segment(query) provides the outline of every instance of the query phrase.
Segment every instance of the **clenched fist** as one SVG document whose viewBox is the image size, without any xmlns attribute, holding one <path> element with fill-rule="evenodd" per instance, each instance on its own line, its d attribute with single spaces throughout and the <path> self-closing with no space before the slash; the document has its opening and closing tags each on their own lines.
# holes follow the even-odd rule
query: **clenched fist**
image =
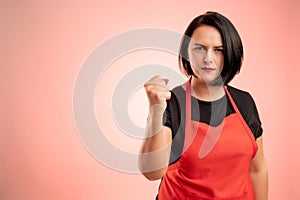
<svg viewBox="0 0 300 200">
<path fill-rule="evenodd" d="M 166 100 L 170 99 L 171 98 L 171 94 L 170 90 L 167 85 L 168 83 L 168 79 L 163 79 L 158 75 L 153 77 L 143 85 L 146 91 L 148 97 L 149 105 L 150 107 L 155 105 L 156 104 L 157 104 L 164 107 L 165 109 L 166 105 Z"/>
</svg>

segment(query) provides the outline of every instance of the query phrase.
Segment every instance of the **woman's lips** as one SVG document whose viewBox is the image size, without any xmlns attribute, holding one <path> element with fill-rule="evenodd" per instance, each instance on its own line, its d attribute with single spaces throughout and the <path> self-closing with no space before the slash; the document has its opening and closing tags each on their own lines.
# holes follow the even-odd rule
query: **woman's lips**
<svg viewBox="0 0 300 200">
<path fill-rule="evenodd" d="M 204 71 L 207 72 L 211 72 L 217 70 L 214 68 L 204 67 L 200 69 Z"/>
</svg>

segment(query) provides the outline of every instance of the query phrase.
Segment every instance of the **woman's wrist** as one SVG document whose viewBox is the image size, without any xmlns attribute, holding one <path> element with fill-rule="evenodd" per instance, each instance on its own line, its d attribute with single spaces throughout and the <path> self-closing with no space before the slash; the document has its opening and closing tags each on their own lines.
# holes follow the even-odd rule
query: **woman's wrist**
<svg viewBox="0 0 300 200">
<path fill-rule="evenodd" d="M 163 127 L 163 114 L 165 110 L 165 106 L 160 104 L 155 104 L 151 106 L 150 105 L 147 121 L 147 128 L 146 134 L 147 132 L 147 137 L 151 137 L 160 132 L 160 131 Z"/>
</svg>

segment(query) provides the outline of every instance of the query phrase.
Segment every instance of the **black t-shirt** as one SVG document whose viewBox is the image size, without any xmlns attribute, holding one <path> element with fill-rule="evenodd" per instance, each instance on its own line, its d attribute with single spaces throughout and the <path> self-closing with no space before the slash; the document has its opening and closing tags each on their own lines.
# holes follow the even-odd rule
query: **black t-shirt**
<svg viewBox="0 0 300 200">
<path fill-rule="evenodd" d="M 182 151 L 183 147 L 184 139 L 186 104 L 185 105 L 186 97 L 186 91 L 180 86 L 176 86 L 171 92 L 171 99 L 167 101 L 167 107 L 164 113 L 164 119 L 163 124 L 168 127 L 172 130 L 172 145 L 170 159 L 170 164 L 174 163 L 180 158 Z M 191 114 L 191 118 L 192 120 L 205 123 L 211 126 L 218 126 L 222 121 L 226 117 L 235 112 L 226 94 L 223 97 L 217 100 L 210 102 L 200 100 L 192 96 L 191 99 L 191 105 L 192 109 Z M 231 86 L 226 86 L 239 110 L 252 132 L 255 138 L 256 139 L 262 135 L 263 130 L 261 126 L 261 122 L 259 116 L 255 103 L 253 99 L 249 93 L 238 89 Z"/>
</svg>

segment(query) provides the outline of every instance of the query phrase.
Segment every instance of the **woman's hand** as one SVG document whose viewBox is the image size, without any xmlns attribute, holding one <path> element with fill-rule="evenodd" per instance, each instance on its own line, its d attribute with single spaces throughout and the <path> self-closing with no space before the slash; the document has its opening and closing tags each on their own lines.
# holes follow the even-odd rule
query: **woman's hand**
<svg viewBox="0 0 300 200">
<path fill-rule="evenodd" d="M 144 84 L 145 89 L 148 97 L 149 105 L 149 111 L 147 121 L 146 137 L 150 137 L 158 133 L 162 129 L 163 125 L 163 114 L 166 108 L 166 100 L 170 99 L 171 95 L 171 93 L 168 87 L 167 86 L 168 81 L 167 79 L 163 79 L 159 76 L 158 75 L 153 77 L 148 81 Z"/>
<path fill-rule="evenodd" d="M 163 79 L 159 76 L 158 75 L 153 77 L 143 85 L 146 91 L 149 103 L 150 108 L 155 105 L 161 105 L 163 108 L 164 110 L 166 107 L 166 100 L 170 99 L 171 95 L 171 93 L 168 87 L 167 88 L 168 80 L 169 79 Z"/>
</svg>

